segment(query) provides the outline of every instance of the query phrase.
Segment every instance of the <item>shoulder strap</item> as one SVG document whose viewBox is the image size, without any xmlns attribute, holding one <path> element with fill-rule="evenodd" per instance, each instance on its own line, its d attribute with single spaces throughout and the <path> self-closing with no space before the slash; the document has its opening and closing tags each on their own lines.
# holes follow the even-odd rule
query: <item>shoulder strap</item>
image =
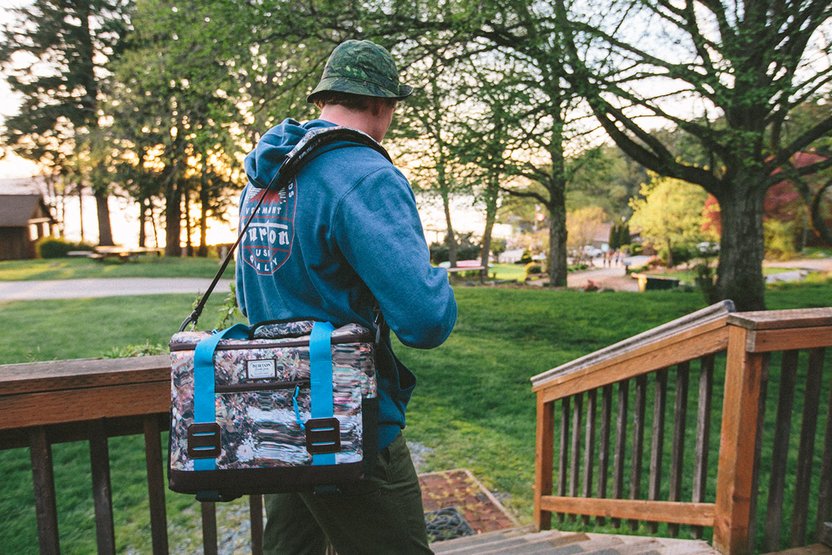
<svg viewBox="0 0 832 555">
<path fill-rule="evenodd" d="M 288 154 L 280 168 L 268 185 L 267 190 L 278 192 L 287 186 L 305 164 L 321 153 L 321 147 L 336 142 L 346 142 L 369 147 L 380 153 L 390 162 L 390 157 L 386 150 L 370 136 L 358 130 L 338 126 L 314 129 L 308 132 Z M 199 318 L 209 298 L 234 255 L 236 249 L 267 195 L 263 194 L 259 200 L 254 210 L 240 231 L 235 242 L 227 254 L 208 288 L 190 315 L 182 323 L 178 331 L 184 331 L 188 325 L 196 325 Z"/>
</svg>

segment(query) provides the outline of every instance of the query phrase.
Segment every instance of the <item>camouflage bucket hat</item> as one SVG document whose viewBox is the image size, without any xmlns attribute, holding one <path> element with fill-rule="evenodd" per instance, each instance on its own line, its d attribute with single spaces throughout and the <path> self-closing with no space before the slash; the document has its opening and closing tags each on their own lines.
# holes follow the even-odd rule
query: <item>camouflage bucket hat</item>
<svg viewBox="0 0 832 555">
<path fill-rule="evenodd" d="M 399 82 L 398 72 L 391 54 L 384 48 L 368 40 L 347 40 L 336 47 L 331 54 L 325 66 L 321 80 L 312 92 L 307 98 L 307 102 L 313 102 L 317 93 L 328 91 L 335 91 L 366 96 L 397 99 L 401 100 L 409 96 L 413 91 L 412 87 Z"/>
</svg>

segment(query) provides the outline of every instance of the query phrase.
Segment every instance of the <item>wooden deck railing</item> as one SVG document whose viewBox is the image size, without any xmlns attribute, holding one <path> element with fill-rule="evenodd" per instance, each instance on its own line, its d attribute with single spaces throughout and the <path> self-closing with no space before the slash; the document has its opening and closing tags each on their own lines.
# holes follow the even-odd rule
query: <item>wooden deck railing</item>
<svg viewBox="0 0 832 555">
<path fill-rule="evenodd" d="M 713 528 L 713 544 L 720 552 L 733 554 L 776 550 L 783 545 L 800 546 L 821 537 L 824 523 L 832 518 L 832 370 L 824 362 L 824 348 L 832 345 L 832 308 L 732 314 L 730 301 L 703 310 L 534 377 L 532 381 L 537 400 L 536 475 L 534 517 L 538 528 L 549 529 L 552 516 L 581 515 L 586 524 L 591 516 L 620 525 L 620 519 L 628 519 L 634 530 L 643 521 L 655 533 L 658 523 L 667 523 L 667 532 L 677 536 L 680 525 L 689 525 L 692 536 L 701 538 L 704 528 Z M 791 434 L 794 406 L 802 406 L 799 434 Z M 687 406 L 692 392 L 697 398 L 694 411 Z M 757 511 L 765 515 L 762 522 L 755 521 Z M 786 481 L 795 486 L 786 496 Z M 755 538 L 757 526 L 763 526 L 759 539 Z M 794 403 L 799 390 L 803 402 Z"/>
<path fill-rule="evenodd" d="M 56 554 L 60 552 L 51 444 L 70 441 L 89 441 L 97 544 L 99 554 L 116 552 L 108 437 L 141 434 L 144 439 L 153 554 L 169 553 L 165 499 L 166 486 L 161 436 L 167 428 L 170 393 L 170 368 L 168 355 L 123 359 L 61 361 L 0 366 L 0 449 L 30 447 L 39 542 L 41 554 Z M 201 503 L 204 553 L 217 553 L 217 527 L 214 503 Z M 262 553 L 262 498 L 253 495 L 250 499 L 251 543 L 253 553 Z"/>
</svg>

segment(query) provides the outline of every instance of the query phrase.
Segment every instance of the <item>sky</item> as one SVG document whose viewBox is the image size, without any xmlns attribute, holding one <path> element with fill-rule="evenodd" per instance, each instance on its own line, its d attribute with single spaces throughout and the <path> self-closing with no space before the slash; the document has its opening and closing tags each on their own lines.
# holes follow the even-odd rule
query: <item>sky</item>
<svg viewBox="0 0 832 555">
<path fill-rule="evenodd" d="M 0 160 L 0 178 L 12 178 L 32 176 L 37 172 L 37 167 L 32 163 L 22 159 L 11 153 L 7 153 L 6 157 Z M 17 112 L 20 100 L 11 92 L 4 75 L 0 82 L 0 126 L 6 117 Z M 5 24 L 13 19 L 8 10 L 13 7 L 19 7 L 30 3 L 25 0 L 0 0 L 0 24 Z"/>
</svg>

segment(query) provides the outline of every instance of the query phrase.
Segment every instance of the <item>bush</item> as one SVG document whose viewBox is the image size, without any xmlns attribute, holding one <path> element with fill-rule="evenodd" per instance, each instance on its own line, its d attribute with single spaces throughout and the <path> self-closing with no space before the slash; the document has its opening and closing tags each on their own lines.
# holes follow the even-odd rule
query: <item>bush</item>
<svg viewBox="0 0 832 555">
<path fill-rule="evenodd" d="M 56 237 L 45 237 L 38 241 L 36 245 L 36 253 L 38 257 L 46 259 L 66 257 L 70 251 L 81 250 L 89 251 L 94 250 L 92 246 L 87 244 L 68 241 L 64 239 Z"/>
<path fill-rule="evenodd" d="M 672 254 L 672 261 L 674 266 L 686 263 L 699 256 L 699 252 L 695 245 L 673 245 L 671 250 Z M 667 266 L 668 258 L 667 247 L 663 246 L 659 251 L 658 257 L 661 261 L 662 265 Z"/>
<path fill-rule="evenodd" d="M 439 243 L 432 243 L 430 246 L 430 252 L 431 260 L 435 265 L 449 260 L 449 250 L 447 245 Z M 457 260 L 465 260 L 478 259 L 480 256 L 480 247 L 477 245 L 460 245 L 457 250 Z"/>
<path fill-rule="evenodd" d="M 767 257 L 783 260 L 787 260 L 793 258 L 797 252 L 796 242 L 797 232 L 797 227 L 794 222 L 786 222 L 772 219 L 764 222 L 763 226 L 764 228 L 765 252 Z"/>
<path fill-rule="evenodd" d="M 527 265 L 533 262 L 532 256 L 530 251 L 527 249 L 525 249 L 522 254 L 520 260 L 517 262 L 520 264 Z"/>
<path fill-rule="evenodd" d="M 532 275 L 538 275 L 543 273 L 543 268 L 541 264 L 536 262 L 528 262 L 525 267 L 525 272 L 527 276 Z"/>
<path fill-rule="evenodd" d="M 716 276 L 715 269 L 711 266 L 710 261 L 706 260 L 693 267 L 695 277 L 694 278 L 695 284 L 704 295 L 706 302 L 712 303 L 717 301 L 716 288 Z"/>
</svg>

